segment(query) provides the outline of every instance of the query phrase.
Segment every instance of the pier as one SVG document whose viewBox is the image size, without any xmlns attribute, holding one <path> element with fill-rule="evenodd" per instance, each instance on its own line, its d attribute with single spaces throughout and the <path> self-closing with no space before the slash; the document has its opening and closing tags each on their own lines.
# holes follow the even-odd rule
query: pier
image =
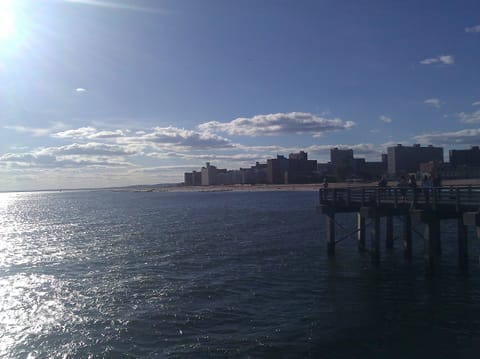
<svg viewBox="0 0 480 359">
<path fill-rule="evenodd" d="M 402 241 L 404 257 L 408 260 L 412 255 L 412 232 L 415 231 L 424 240 L 425 248 L 425 260 L 429 268 L 435 269 L 442 251 L 441 240 L 440 222 L 449 218 L 457 221 L 456 227 L 458 251 L 458 260 L 460 268 L 467 269 L 468 263 L 467 230 L 469 225 L 476 227 L 477 238 L 480 238 L 480 186 L 448 186 L 450 187 L 427 188 L 373 187 L 323 188 L 319 189 L 319 200 L 318 213 L 326 217 L 326 247 L 328 256 L 335 256 L 335 245 L 344 238 L 337 239 L 335 233 L 338 226 L 335 217 L 337 213 L 357 213 L 357 222 L 354 230 L 345 236 L 351 236 L 356 234 L 359 251 L 367 251 L 367 219 L 369 223 L 369 234 L 371 245 L 369 250 L 374 263 L 378 263 L 380 258 L 381 228 L 381 220 L 385 220 L 385 247 L 387 251 L 393 249 L 394 239 L 394 218 L 401 223 L 401 230 L 400 237 Z M 420 223 L 424 225 L 423 233 L 417 232 L 411 223 Z"/>
</svg>

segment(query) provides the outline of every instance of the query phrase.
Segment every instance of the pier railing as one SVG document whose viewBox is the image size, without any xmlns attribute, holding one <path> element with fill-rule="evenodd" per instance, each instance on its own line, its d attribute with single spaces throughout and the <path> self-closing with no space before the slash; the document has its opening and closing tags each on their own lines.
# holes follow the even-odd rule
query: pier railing
<svg viewBox="0 0 480 359">
<path fill-rule="evenodd" d="M 319 190 L 319 203 L 334 206 L 349 206 L 354 205 L 367 206 L 387 204 L 395 206 L 405 204 L 415 205 L 419 204 L 438 205 L 450 205 L 458 207 L 480 207 L 480 186 L 449 186 L 428 188 L 392 187 L 380 187 L 376 186 L 372 187 L 323 188 Z"/>
</svg>

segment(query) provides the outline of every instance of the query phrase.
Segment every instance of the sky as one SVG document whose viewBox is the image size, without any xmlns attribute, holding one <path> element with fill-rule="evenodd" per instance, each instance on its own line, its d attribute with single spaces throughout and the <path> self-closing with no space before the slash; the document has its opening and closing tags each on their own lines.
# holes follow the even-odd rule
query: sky
<svg viewBox="0 0 480 359">
<path fill-rule="evenodd" d="M 480 2 L 476 0 L 201 0 L 0 0 L 0 191 L 79 188 L 182 182 L 184 172 L 198 170 L 208 161 L 220 168 L 235 169 L 252 166 L 256 162 L 302 150 L 308 152 L 309 158 L 327 163 L 331 147 L 353 148 L 355 156 L 378 162 L 388 146 L 420 144 L 442 146 L 447 160 L 449 148 L 463 149 L 480 143 Z"/>
</svg>

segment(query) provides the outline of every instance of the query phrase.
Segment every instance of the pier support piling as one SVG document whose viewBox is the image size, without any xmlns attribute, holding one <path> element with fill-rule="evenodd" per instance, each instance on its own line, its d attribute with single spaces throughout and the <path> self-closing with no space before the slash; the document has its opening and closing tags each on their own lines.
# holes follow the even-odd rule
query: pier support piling
<svg viewBox="0 0 480 359">
<path fill-rule="evenodd" d="M 425 243 L 425 258 L 428 268 L 434 270 L 436 266 L 438 259 L 439 250 L 440 244 L 440 220 L 432 219 L 425 223 L 424 241 Z"/>
<path fill-rule="evenodd" d="M 411 222 L 411 218 L 410 214 L 408 214 L 404 216 L 403 227 L 402 235 L 403 239 L 403 243 L 404 257 L 407 259 L 411 259 L 412 255 L 412 233 Z"/>
<path fill-rule="evenodd" d="M 365 251 L 365 218 L 359 213 L 357 213 L 358 242 L 358 249 L 361 251 Z"/>
<path fill-rule="evenodd" d="M 463 215 L 463 224 L 466 226 L 475 226 L 476 228 L 477 238 L 480 239 L 480 211 L 475 211 L 477 212 L 465 212 Z M 479 260 L 480 262 L 480 257 Z"/>
<path fill-rule="evenodd" d="M 380 216 L 376 216 L 372 218 L 371 239 L 371 251 L 372 261 L 377 264 L 379 263 L 380 257 Z"/>
<path fill-rule="evenodd" d="M 326 234 L 327 248 L 327 252 L 328 256 L 334 256 L 335 252 L 335 213 L 331 213 L 326 216 Z"/>
<path fill-rule="evenodd" d="M 468 232 L 467 231 L 467 226 L 463 222 L 463 218 L 458 218 L 457 221 L 458 243 L 458 260 L 459 266 L 461 270 L 466 270 L 468 267 L 468 257 L 467 236 Z"/>
<path fill-rule="evenodd" d="M 386 219 L 386 249 L 389 250 L 393 249 L 394 242 L 393 233 L 393 216 L 387 216 Z"/>
</svg>

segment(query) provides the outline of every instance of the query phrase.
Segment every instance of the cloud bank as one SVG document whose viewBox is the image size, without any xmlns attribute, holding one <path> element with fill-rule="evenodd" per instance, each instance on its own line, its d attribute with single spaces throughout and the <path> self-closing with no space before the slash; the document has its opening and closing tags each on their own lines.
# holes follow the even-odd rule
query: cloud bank
<svg viewBox="0 0 480 359">
<path fill-rule="evenodd" d="M 419 135 L 414 137 L 418 143 L 426 144 L 441 145 L 447 145 L 470 144 L 480 143 L 480 129 L 465 129 L 460 131 L 452 132 L 437 133 L 429 134 L 425 134 Z"/>
<path fill-rule="evenodd" d="M 480 110 L 478 110 L 472 113 L 468 113 L 462 112 L 457 115 L 460 119 L 461 122 L 466 123 L 472 123 L 470 124 L 476 123 L 480 123 Z"/>
<path fill-rule="evenodd" d="M 277 113 L 273 114 L 259 115 L 249 118 L 238 118 L 228 122 L 223 122 L 213 121 L 201 124 L 197 127 L 201 130 L 209 132 L 223 132 L 231 135 L 252 136 L 250 137 L 263 136 L 269 136 L 293 134 L 310 134 L 314 136 L 319 136 L 327 132 L 351 129 L 355 124 L 351 121 L 345 121 L 337 118 L 333 119 L 329 119 L 313 115 L 314 114 L 299 112 L 293 112 L 289 113 Z"/>
</svg>

